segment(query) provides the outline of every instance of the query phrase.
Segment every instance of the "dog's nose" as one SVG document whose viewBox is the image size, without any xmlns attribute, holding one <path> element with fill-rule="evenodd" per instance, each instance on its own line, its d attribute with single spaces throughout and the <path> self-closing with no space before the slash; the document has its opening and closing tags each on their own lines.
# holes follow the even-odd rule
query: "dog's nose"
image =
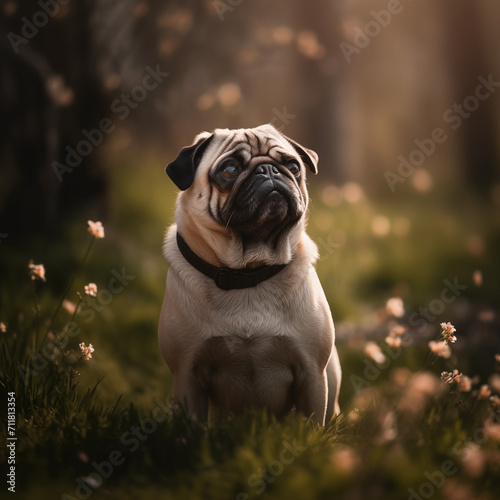
<svg viewBox="0 0 500 500">
<path fill-rule="evenodd" d="M 255 170 L 255 175 L 263 175 L 270 178 L 274 177 L 279 175 L 279 171 L 276 166 L 275 166 L 271 164 L 260 164 Z"/>
</svg>

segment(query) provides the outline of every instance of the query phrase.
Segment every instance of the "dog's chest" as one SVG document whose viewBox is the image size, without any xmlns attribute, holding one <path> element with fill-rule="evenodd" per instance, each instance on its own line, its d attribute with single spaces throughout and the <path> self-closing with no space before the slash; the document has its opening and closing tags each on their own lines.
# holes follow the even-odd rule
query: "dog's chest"
<svg viewBox="0 0 500 500">
<path fill-rule="evenodd" d="M 296 307 L 293 300 L 289 300 L 284 294 L 264 294 L 260 291 L 252 289 L 241 293 L 237 293 L 232 298 L 226 295 L 216 296 L 214 300 L 205 302 L 205 317 L 206 321 L 201 329 L 205 338 L 216 337 L 226 337 L 228 345 L 246 345 L 240 342 L 243 339 L 261 339 L 260 342 L 253 342 L 254 347 L 262 344 L 264 338 L 268 338 L 284 336 L 294 338 L 300 330 L 300 318 L 305 315 L 301 313 L 302 308 Z"/>
<path fill-rule="evenodd" d="M 277 413 L 289 410 L 291 403 L 291 392 L 295 373 L 301 365 L 300 352 L 289 337 L 277 336 L 265 336 L 244 338 L 235 336 L 219 337 L 208 338 L 200 344 L 193 366 L 195 375 L 215 405 L 227 409 L 233 409 L 251 406 L 272 405 Z"/>
</svg>

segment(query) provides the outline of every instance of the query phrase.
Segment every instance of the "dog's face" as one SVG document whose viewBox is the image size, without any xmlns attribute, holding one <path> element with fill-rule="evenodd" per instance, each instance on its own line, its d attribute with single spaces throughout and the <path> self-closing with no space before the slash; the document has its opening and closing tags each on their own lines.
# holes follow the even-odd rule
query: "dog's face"
<svg viewBox="0 0 500 500">
<path fill-rule="evenodd" d="M 316 175 L 318 158 L 316 153 L 303 147 L 287 138 L 270 125 L 264 125 L 256 128 L 232 130 L 218 129 L 212 134 L 204 132 L 197 137 L 194 145 L 183 149 L 177 158 L 167 166 L 167 172 L 176 185 L 183 191 L 178 198 L 178 209 L 181 213 L 178 224 L 189 224 L 197 226 L 197 232 L 211 230 L 213 242 L 217 235 L 229 237 L 240 242 L 242 250 L 250 248 L 263 247 L 281 254 L 294 229 L 300 226 L 301 232 L 308 203 L 308 196 L 306 186 L 306 171 L 310 170 Z"/>
</svg>

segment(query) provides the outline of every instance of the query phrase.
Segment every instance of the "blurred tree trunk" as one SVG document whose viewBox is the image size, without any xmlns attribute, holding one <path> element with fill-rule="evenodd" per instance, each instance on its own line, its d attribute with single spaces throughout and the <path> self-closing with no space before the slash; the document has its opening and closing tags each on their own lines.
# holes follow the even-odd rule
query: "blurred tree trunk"
<svg viewBox="0 0 500 500">
<path fill-rule="evenodd" d="M 334 54 L 338 54 L 338 49 L 340 41 L 339 30 L 339 17 L 338 4 L 327 0 L 320 0 L 313 6 L 305 2 L 295 2 L 296 16 L 296 25 L 306 32 L 310 31 L 316 34 L 319 44 L 324 48 L 314 57 L 309 57 L 299 54 L 296 67 L 297 87 L 300 89 L 296 100 L 301 104 L 302 108 L 298 117 L 302 130 L 300 135 L 304 145 L 320 153 L 320 163 L 324 168 L 323 173 L 337 182 L 344 182 L 347 178 L 346 173 L 341 163 L 341 154 L 338 142 L 340 134 L 338 124 L 338 73 L 339 61 Z"/>
<path fill-rule="evenodd" d="M 15 4 L 16 9 L 0 21 L 1 44 L 0 73 L 0 109 L 2 113 L 0 152 L 4 180 L 4 191 L 0 200 L 0 226 L 6 233 L 23 234 L 55 228 L 60 217 L 81 208 L 83 204 L 98 200 L 101 207 L 95 211 L 102 214 L 105 201 L 106 181 L 98 147 L 94 147 L 89 155 L 83 157 L 79 165 L 59 179 L 54 171 L 53 162 L 66 163 L 67 147 L 76 148 L 79 142 L 86 139 L 81 131 L 96 128 L 100 119 L 106 117 L 107 111 L 93 64 L 91 36 L 91 18 L 94 1 L 60 6 L 58 13 L 42 24 L 34 35 L 14 48 L 6 34 L 22 35 L 26 19 L 31 20 L 36 12 L 41 13 L 39 4 Z"/>
<path fill-rule="evenodd" d="M 494 73 L 487 63 L 485 41 L 482 35 L 481 19 L 478 4 L 474 2 L 449 0 L 437 3 L 441 9 L 441 15 L 444 38 L 444 60 L 448 63 L 451 80 L 451 88 L 450 103 L 456 103 L 461 105 L 468 96 L 474 95 L 475 90 L 479 84 L 478 77 L 482 76 L 487 79 L 490 74 Z M 478 109 L 470 113 L 470 117 L 463 120 L 461 127 L 457 131 L 461 138 L 463 155 L 463 166 L 469 186 L 481 192 L 486 191 L 498 177 L 500 160 L 495 136 L 496 132 L 495 109 L 491 102 L 481 101 Z M 500 76 L 493 74 L 494 80 L 499 82 Z"/>
</svg>

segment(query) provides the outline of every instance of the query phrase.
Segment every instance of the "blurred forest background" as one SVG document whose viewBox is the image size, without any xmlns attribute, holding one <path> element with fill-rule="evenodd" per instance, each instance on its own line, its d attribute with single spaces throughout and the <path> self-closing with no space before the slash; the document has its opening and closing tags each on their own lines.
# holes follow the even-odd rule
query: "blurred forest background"
<svg viewBox="0 0 500 500">
<path fill-rule="evenodd" d="M 395 364 L 419 370 L 440 321 L 452 321 L 460 335 L 455 348 L 464 370 L 487 381 L 500 347 L 500 50 L 500 3 L 494 0 L 273 0 L 44 0 L 28 2 L 3 0 L 0 9 L 0 320 L 7 325 L 7 343 L 39 318 L 32 308 L 27 266 L 29 260 L 46 265 L 47 283 L 35 283 L 42 313 L 50 316 L 71 279 L 80 291 L 90 281 L 105 289 L 112 270 L 124 270 L 135 279 L 84 328 L 83 340 L 92 342 L 97 352 L 81 372 L 81 387 L 93 386 L 97 377 L 105 377 L 98 392 L 102 402 L 112 404 L 121 393 L 140 410 L 151 409 L 153 398 L 170 395 L 171 378 L 156 346 L 156 330 L 167 268 L 161 252 L 164 228 L 172 222 L 176 192 L 163 167 L 202 130 L 256 126 L 268 122 L 320 155 L 319 175 L 309 177 L 311 200 L 309 231 L 322 253 L 317 269 L 333 311 L 344 375 L 340 404 L 346 409 L 356 392 L 349 376 L 363 373 L 365 340 L 385 338 L 391 313 L 384 307 L 391 297 L 401 298 L 405 308 L 396 315 L 413 335 L 421 351 L 401 357 Z M 74 270 L 86 250 L 86 220 L 102 220 L 107 237 L 97 242 L 85 267 Z M 448 281 L 463 286 L 450 303 L 439 300 Z M 66 298 L 78 301 L 74 289 Z"/>
<path fill-rule="evenodd" d="M 206 1 L 53 1 L 47 15 L 37 2 L 2 2 L 0 108 L 2 118 L 1 149 L 2 181 L 0 189 L 1 229 L 8 233 L 52 228 L 63 215 L 86 202 L 98 203 L 103 218 L 107 210 L 110 163 L 118 156 L 140 151 L 154 152 L 165 163 L 201 129 L 248 127 L 270 121 L 321 155 L 321 183 L 355 181 L 372 194 L 390 197 L 384 172 L 397 170 L 399 154 L 408 158 L 416 139 L 427 139 L 436 127 L 450 128 L 442 122 L 445 111 L 474 93 L 480 76 L 498 78 L 500 71 L 498 22 L 500 10 L 497 1 L 396 1 L 400 7 L 385 28 L 368 27 L 368 45 L 346 57 L 340 43 L 351 43 L 373 18 L 372 11 L 386 10 L 392 2 L 351 0 L 306 2 L 278 0 L 274 2 L 234 0 Z M 396 185 L 405 192 L 411 183 L 422 192 L 441 182 L 466 188 L 499 205 L 499 100 L 496 94 L 484 103 L 430 156 L 406 185 Z M 103 147 L 96 147 L 61 184 L 52 170 L 53 161 L 64 163 L 68 145 L 73 148 L 104 118 L 111 118 L 116 128 L 106 135 Z M 128 114 L 116 112 L 113 102 L 140 85 L 148 66 L 169 73 L 162 84 L 130 106 Z"/>
</svg>

